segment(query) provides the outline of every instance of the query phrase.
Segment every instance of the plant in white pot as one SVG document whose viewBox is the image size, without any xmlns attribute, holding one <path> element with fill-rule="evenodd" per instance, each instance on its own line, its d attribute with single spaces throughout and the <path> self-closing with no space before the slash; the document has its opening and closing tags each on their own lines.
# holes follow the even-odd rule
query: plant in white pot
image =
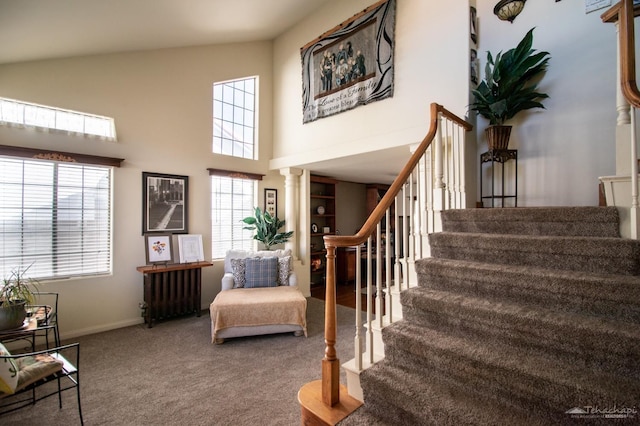
<svg viewBox="0 0 640 426">
<path fill-rule="evenodd" d="M 0 330 L 4 330 L 17 329 L 23 325 L 26 315 L 26 305 L 33 304 L 35 300 L 34 291 L 37 291 L 36 286 L 38 282 L 33 278 L 29 277 L 27 273 L 30 267 L 23 268 L 16 268 L 11 271 L 8 276 L 3 279 L 0 285 Z"/>
<path fill-rule="evenodd" d="M 510 49 L 503 53 L 499 52 L 494 59 L 491 53 L 487 51 L 487 63 L 485 67 L 485 79 L 472 91 L 474 101 L 469 108 L 488 120 L 490 125 L 486 130 L 489 149 L 507 149 L 512 126 L 503 125 L 506 121 L 512 118 L 521 111 L 534 108 L 545 108 L 540 101 L 549 95 L 537 91 L 537 82 L 546 69 L 550 58 L 549 53 L 545 51 L 539 52 L 532 48 L 533 40 L 533 27 L 524 37 L 515 48 Z"/>
</svg>

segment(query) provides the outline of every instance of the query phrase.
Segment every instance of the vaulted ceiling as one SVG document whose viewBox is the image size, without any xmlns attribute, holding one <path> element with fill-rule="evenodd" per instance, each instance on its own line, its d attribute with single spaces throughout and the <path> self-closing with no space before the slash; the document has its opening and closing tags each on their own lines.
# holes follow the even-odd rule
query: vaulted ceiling
<svg viewBox="0 0 640 426">
<path fill-rule="evenodd" d="M 0 0 L 0 64 L 47 59 L 153 49 L 263 40 L 272 40 L 331 0 Z M 391 182 L 408 158 L 408 148 L 402 147 L 346 158 L 306 165 L 315 172 L 354 182 Z"/>
<path fill-rule="evenodd" d="M 330 0 L 0 0 L 0 64 L 21 61 L 139 50 L 273 39 Z"/>
</svg>

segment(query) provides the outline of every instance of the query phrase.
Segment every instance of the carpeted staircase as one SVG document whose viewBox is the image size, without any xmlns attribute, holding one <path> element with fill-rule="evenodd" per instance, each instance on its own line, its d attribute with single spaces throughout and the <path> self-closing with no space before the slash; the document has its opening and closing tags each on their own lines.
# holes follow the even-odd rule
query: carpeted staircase
<svg viewBox="0 0 640 426">
<path fill-rule="evenodd" d="M 416 262 L 419 286 L 401 293 L 404 319 L 383 329 L 386 359 L 360 374 L 365 405 L 343 421 L 340 425 L 495 425 L 640 424 L 640 241 L 619 238 L 618 216 L 616 208 L 590 207 L 525 208 L 449 210 L 442 214 L 444 232 L 429 235 L 433 257 Z M 604 418 L 614 414 L 618 419 Z"/>
</svg>

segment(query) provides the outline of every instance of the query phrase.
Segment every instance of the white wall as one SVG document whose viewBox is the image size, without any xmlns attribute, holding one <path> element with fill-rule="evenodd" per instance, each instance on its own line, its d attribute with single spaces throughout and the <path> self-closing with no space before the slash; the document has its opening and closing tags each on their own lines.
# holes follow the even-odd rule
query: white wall
<svg viewBox="0 0 640 426">
<path fill-rule="evenodd" d="M 336 185 L 336 231 L 343 235 L 351 235 L 356 233 L 362 226 L 368 217 L 366 191 L 366 185 L 357 183 L 341 181 Z"/>
<path fill-rule="evenodd" d="M 123 167 L 115 169 L 113 275 L 108 277 L 81 279 L 45 283 L 45 290 L 60 291 L 60 328 L 64 338 L 141 322 L 138 304 L 143 299 L 142 278 L 136 267 L 145 263 L 144 244 L 141 232 L 142 185 L 141 172 L 148 171 L 189 176 L 189 232 L 203 235 L 205 258 L 211 257 L 210 188 L 207 167 L 266 174 L 272 143 L 272 42 L 240 44 L 164 50 L 23 63 L 0 66 L 0 96 L 114 117 L 119 139 L 117 143 L 99 142 L 82 138 L 0 127 L 0 144 L 32 147 L 124 158 Z M 260 143 L 262 148 L 260 160 L 256 162 L 212 154 L 212 82 L 259 75 Z M 205 309 L 220 289 L 221 262 L 215 262 L 215 266 L 203 269 L 203 291 L 202 304 Z M 263 187 L 278 188 L 280 214 L 284 215 L 284 192 L 282 176 L 272 173 L 260 186 L 257 203 L 263 205 Z"/>
<path fill-rule="evenodd" d="M 598 201 L 598 176 L 615 174 L 615 112 L 616 37 L 614 25 L 601 23 L 600 16 L 604 9 L 585 15 L 583 1 L 529 2 L 513 24 L 500 20 L 493 14 L 494 0 L 474 0 L 478 11 L 478 50 L 482 78 L 487 49 L 494 53 L 514 47 L 529 29 L 534 27 L 534 48 L 551 52 L 550 67 L 539 88 L 551 96 L 545 102 L 546 109 L 521 113 L 510 123 L 515 125 L 510 146 L 519 150 L 518 177 L 519 206 L 562 205 L 596 205 Z M 468 102 L 468 2 L 428 2 L 417 0 L 397 0 L 395 74 L 395 97 L 302 125 L 299 47 L 371 4 L 369 0 L 336 1 L 331 3 L 277 39 L 274 45 L 274 157 L 272 167 L 299 166 L 309 162 L 410 143 L 422 138 L 427 128 L 429 102 L 441 103 L 460 116 L 465 116 Z M 486 121 L 479 117 L 475 131 L 477 135 L 477 153 L 468 152 L 477 165 L 480 153 L 486 150 L 484 135 Z M 477 173 L 473 160 L 469 165 L 470 172 Z"/>
<path fill-rule="evenodd" d="M 514 125 L 510 147 L 518 149 L 519 161 L 518 166 L 519 206 L 579 205 L 598 205 L 598 176 L 615 174 L 615 135 L 616 113 L 615 105 L 616 39 L 614 24 L 603 24 L 599 16 L 607 9 L 585 14 L 583 1 L 528 1 L 523 11 L 512 24 L 500 20 L 492 13 L 496 0 L 477 0 L 479 23 L 479 52 L 483 79 L 487 49 L 493 54 L 514 47 L 530 28 L 534 28 L 534 49 L 550 51 L 551 57 L 548 70 L 538 88 L 551 97 L 543 102 L 547 109 L 521 113 L 510 124 Z M 480 134 L 478 138 L 480 150 L 487 150 L 484 135 Z M 477 131 L 482 133 L 487 122 L 479 117 Z"/>
<path fill-rule="evenodd" d="M 393 97 L 306 124 L 302 124 L 302 93 L 300 47 L 372 4 L 372 0 L 334 0 L 274 41 L 274 159 L 271 163 L 272 167 L 296 166 L 310 162 L 360 153 L 387 147 L 407 145 L 421 141 L 429 128 L 429 104 L 433 102 L 441 103 L 458 115 L 464 116 L 467 103 L 468 85 L 468 2 L 441 2 L 418 0 L 397 0 L 394 61 L 395 73 L 394 93 Z"/>
<path fill-rule="evenodd" d="M 309 42 L 372 4 L 372 0 L 334 0 L 275 40 L 274 47 L 274 157 L 270 164 L 272 168 L 301 167 L 311 162 L 328 160 L 389 147 L 408 146 L 421 141 L 429 129 L 429 105 L 433 102 L 440 103 L 463 118 L 468 103 L 469 59 L 469 17 L 468 1 L 444 2 L 417 0 L 397 0 L 395 34 L 394 71 L 394 93 L 392 97 L 309 123 L 302 124 L 302 96 L 300 48 Z M 310 224 L 304 201 L 301 205 L 301 227 L 306 230 Z M 309 280 L 307 267 L 305 275 L 298 277 L 304 292 Z M 302 250 L 301 260 L 308 265 L 308 254 Z"/>
<path fill-rule="evenodd" d="M 395 67 L 395 92 L 392 98 L 302 125 L 300 47 L 371 4 L 371 0 L 334 0 L 271 43 L 266 42 L 164 50 L 25 63 L 0 66 L 0 96 L 116 117 L 119 142 L 114 144 L 0 127 L 0 144 L 46 148 L 124 158 L 123 167 L 115 170 L 114 229 L 114 275 L 108 277 L 48 283 L 46 289 L 61 292 L 61 332 L 68 337 L 140 322 L 138 302 L 142 300 L 142 277 L 134 268 L 145 263 L 141 231 L 141 172 L 145 170 L 190 176 L 190 232 L 203 234 L 206 258 L 210 258 L 209 183 L 206 167 L 267 173 L 269 168 L 287 167 L 390 146 L 408 145 L 421 140 L 428 128 L 428 104 L 438 102 L 463 117 L 468 103 L 468 2 L 397 0 Z M 613 25 L 600 23 L 600 11 L 585 16 L 582 2 L 529 2 L 513 24 L 499 21 L 492 12 L 495 0 L 476 0 L 479 19 L 479 56 L 484 60 L 486 50 L 495 51 L 512 47 L 530 27 L 536 26 L 534 48 L 551 51 L 550 68 L 540 87 L 552 97 L 545 102 L 547 110 L 523 115 L 517 119 L 511 146 L 519 149 L 520 205 L 593 205 L 597 203 L 597 177 L 614 173 L 615 79 L 615 33 Z M 251 75 L 260 75 L 260 125 L 261 161 L 255 162 L 211 155 L 211 83 Z M 221 266 L 220 262 L 204 270 L 203 307 L 219 292 Z M 262 188 L 278 188 L 279 215 L 284 217 L 284 179 L 273 171 L 260 187 L 257 204 L 262 205 Z M 485 149 L 483 137 L 479 137 L 478 153 Z M 482 132 L 485 124 L 479 119 L 478 133 Z M 299 227 L 307 226 L 301 216 Z"/>
</svg>

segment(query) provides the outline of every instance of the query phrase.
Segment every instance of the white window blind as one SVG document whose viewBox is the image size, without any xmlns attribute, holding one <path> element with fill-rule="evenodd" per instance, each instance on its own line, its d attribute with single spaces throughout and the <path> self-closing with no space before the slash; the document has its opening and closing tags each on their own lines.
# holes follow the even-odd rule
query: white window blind
<svg viewBox="0 0 640 426">
<path fill-rule="evenodd" d="M 61 131 L 69 133 L 76 133 L 111 140 L 116 140 L 115 124 L 113 118 L 36 104 L 5 98 L 0 98 L 0 124 L 6 124 Z"/>
<path fill-rule="evenodd" d="M 213 89 L 213 153 L 227 155 L 249 159 L 256 159 L 255 151 L 255 109 L 256 77 L 252 77 L 214 84 Z"/>
<path fill-rule="evenodd" d="M 111 195 L 112 167 L 0 157 L 0 275 L 5 278 L 13 269 L 29 267 L 29 276 L 39 279 L 51 279 L 111 273 Z"/>
<path fill-rule="evenodd" d="M 241 220 L 248 216 L 252 216 L 255 203 L 256 180 L 221 176 L 211 176 L 212 196 L 211 220 L 212 224 L 212 258 L 224 258 L 228 249 L 252 250 L 254 247 L 253 232 L 242 229 L 245 225 Z"/>
</svg>

